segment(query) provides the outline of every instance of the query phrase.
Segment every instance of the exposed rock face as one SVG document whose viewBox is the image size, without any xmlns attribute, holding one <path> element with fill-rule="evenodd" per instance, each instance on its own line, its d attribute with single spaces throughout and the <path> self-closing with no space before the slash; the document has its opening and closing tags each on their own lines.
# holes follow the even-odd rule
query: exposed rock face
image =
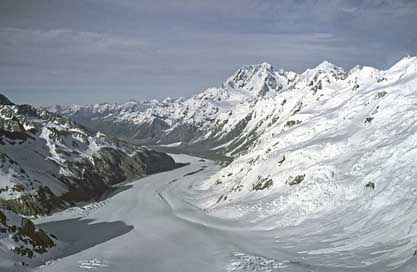
<svg viewBox="0 0 417 272">
<path fill-rule="evenodd" d="M 113 185 L 129 178 L 142 176 L 172 169 L 178 166 L 172 158 L 165 154 L 129 144 L 88 129 L 60 115 L 26 105 L 14 105 L 5 97 L 1 95 L 0 112 L 0 207 L 8 208 L 20 214 L 29 215 L 48 213 L 54 210 L 66 207 L 78 201 L 88 201 L 99 197 Z"/>
<path fill-rule="evenodd" d="M 32 258 L 37 254 L 42 254 L 47 252 L 51 248 L 55 246 L 54 238 L 53 238 L 41 229 L 36 228 L 31 220 L 23 218 L 8 210 L 0 209 L 0 247 L 4 249 L 8 249 L 21 256 L 28 258 Z"/>
</svg>

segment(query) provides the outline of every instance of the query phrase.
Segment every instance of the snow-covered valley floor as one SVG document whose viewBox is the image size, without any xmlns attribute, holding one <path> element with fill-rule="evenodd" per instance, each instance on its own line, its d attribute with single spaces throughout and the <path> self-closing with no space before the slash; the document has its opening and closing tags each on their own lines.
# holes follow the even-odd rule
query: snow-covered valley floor
<svg viewBox="0 0 417 272">
<path fill-rule="evenodd" d="M 101 202 L 90 204 L 81 208 L 73 208 L 35 221 L 40 226 L 57 237 L 60 242 L 58 246 L 51 254 L 53 258 L 44 265 L 33 269 L 37 271 L 191 271 L 223 271 L 234 272 L 267 271 L 417 271 L 417 257 L 413 257 L 412 246 L 403 246 L 414 243 L 406 237 L 397 244 L 387 244 L 382 242 L 389 239 L 389 228 L 383 223 L 380 231 L 374 229 L 378 226 L 371 221 L 357 222 L 347 214 L 339 214 L 332 217 L 307 220 L 298 226 L 268 230 L 262 230 L 262 225 L 211 216 L 194 205 L 196 199 L 205 197 L 211 193 L 202 190 L 198 184 L 221 169 L 214 162 L 183 155 L 173 155 L 178 162 L 190 162 L 190 165 L 175 170 L 154 175 L 121 185 L 115 193 Z M 346 236 L 346 232 L 350 235 L 356 231 L 361 238 Z M 410 222 L 405 228 L 416 227 L 415 223 Z M 398 233 L 400 226 L 393 225 L 397 230 L 390 233 Z M 265 226 L 270 226 L 272 222 L 265 222 Z M 355 245 L 361 240 L 361 247 Z"/>
</svg>

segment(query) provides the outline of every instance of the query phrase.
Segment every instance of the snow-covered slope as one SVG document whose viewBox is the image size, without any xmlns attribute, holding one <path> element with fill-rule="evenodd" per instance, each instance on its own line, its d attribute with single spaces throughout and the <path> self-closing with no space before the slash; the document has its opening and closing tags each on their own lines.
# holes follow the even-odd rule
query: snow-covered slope
<svg viewBox="0 0 417 272">
<path fill-rule="evenodd" d="M 173 159 L 166 154 L 127 144 L 102 133 L 89 130 L 66 118 L 56 114 L 27 105 L 15 105 L 2 95 L 0 98 L 0 207 L 7 207 L 20 214 L 31 215 L 49 212 L 72 204 L 78 201 L 86 201 L 99 197 L 108 190 L 111 185 L 131 177 L 142 176 L 153 173 L 172 169 L 177 166 Z"/>
<path fill-rule="evenodd" d="M 298 105 L 292 112 L 276 104 L 274 111 L 280 112 L 278 121 L 263 132 L 246 154 L 237 157 L 231 164 L 197 186 L 212 197 L 196 199 L 193 203 L 215 216 L 247 222 L 263 230 L 281 229 L 278 238 L 299 234 L 305 249 L 312 255 L 329 253 L 342 255 L 353 264 L 354 260 L 342 254 L 360 253 L 369 254 L 368 262 L 383 262 L 390 258 L 403 258 L 397 263 L 391 263 L 392 269 L 399 267 L 417 254 L 417 231 L 416 227 L 417 209 L 416 195 L 417 159 L 417 57 L 404 59 L 384 72 L 368 67 L 356 67 L 340 79 L 326 72 L 309 71 L 299 76 L 308 79 L 295 86 L 293 91 L 281 94 L 280 98 L 285 99 L 287 104 Z M 320 82 L 321 88 L 310 90 Z M 322 259 L 323 263 L 331 260 Z M 324 241 L 325 245 L 317 244 Z"/>
<path fill-rule="evenodd" d="M 280 94 L 280 98 L 293 105 L 292 110 L 278 105 L 269 112 L 278 111 L 276 123 L 264 130 L 247 153 L 238 157 L 227 167 L 207 181 L 207 186 L 219 187 L 219 198 L 206 206 L 213 208 L 258 200 L 273 196 L 274 202 L 264 202 L 267 208 L 261 212 L 255 211 L 254 217 L 265 218 L 278 212 L 288 216 L 282 216 L 281 224 L 295 224 L 312 213 L 347 207 L 350 202 L 365 203 L 375 208 L 384 207 L 387 203 L 386 197 L 389 193 L 391 202 L 404 201 L 408 198 L 408 191 L 416 187 L 415 180 L 417 173 L 414 166 L 417 162 L 417 57 L 404 59 L 387 71 L 381 71 L 368 67 L 356 67 L 348 73 L 340 73 L 340 80 L 334 72 L 334 66 L 329 70 L 309 70 L 300 76 L 305 79 L 296 84 L 293 91 Z M 312 91 L 317 84 L 321 87 Z M 263 111 L 268 111 L 266 104 Z M 243 209 L 250 215 L 251 211 Z"/>
</svg>

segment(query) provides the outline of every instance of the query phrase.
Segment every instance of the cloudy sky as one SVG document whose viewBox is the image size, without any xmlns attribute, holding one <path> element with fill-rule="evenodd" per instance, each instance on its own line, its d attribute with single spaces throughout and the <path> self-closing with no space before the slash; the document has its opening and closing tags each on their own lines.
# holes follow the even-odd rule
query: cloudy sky
<svg viewBox="0 0 417 272">
<path fill-rule="evenodd" d="M 316 65 L 325 59 L 345 68 L 350 68 L 357 64 L 368 65 L 385 69 L 406 55 L 417 55 L 417 0 L 217 0 L 21 0 L 0 0 L 0 91 L 19 103 L 30 103 L 38 105 L 123 101 L 129 99 L 144 99 L 186 96 L 200 92 L 209 86 L 217 86 L 242 65 L 258 63 L 265 61 L 276 67 L 299 72 Z"/>
</svg>

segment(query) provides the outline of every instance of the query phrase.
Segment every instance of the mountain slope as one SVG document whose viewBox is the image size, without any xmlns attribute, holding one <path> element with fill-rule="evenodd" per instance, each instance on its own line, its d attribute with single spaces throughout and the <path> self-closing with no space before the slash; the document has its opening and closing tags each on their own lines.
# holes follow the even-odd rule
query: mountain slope
<svg viewBox="0 0 417 272">
<path fill-rule="evenodd" d="M 0 272 L 4 269 L 10 271 L 11 267 L 18 265 L 25 265 L 32 261 L 32 259 L 40 255 L 48 252 L 51 248 L 55 246 L 55 242 L 53 238 L 41 229 L 36 228 L 32 221 L 21 217 L 14 213 L 8 210 L 0 209 L 0 255 L 1 259 L 0 266 Z"/>
<path fill-rule="evenodd" d="M 417 58 L 409 58 L 403 60 L 385 72 L 366 67 L 355 68 L 347 74 L 345 80 L 332 82 L 316 93 L 310 92 L 298 92 L 284 98 L 290 103 L 302 105 L 296 112 L 291 113 L 259 136 L 255 145 L 250 148 L 246 154 L 238 157 L 227 167 L 207 181 L 210 186 L 222 188 L 223 198 L 215 206 L 225 203 L 238 203 L 242 200 L 259 199 L 276 192 L 286 200 L 279 205 L 282 212 L 302 215 L 310 212 L 344 205 L 356 197 L 375 196 L 380 192 L 400 194 L 395 198 L 401 201 L 404 191 L 393 192 L 399 186 L 410 189 L 415 187 L 413 179 L 417 174 L 413 166 L 417 162 L 414 155 L 417 149 L 416 140 L 417 68 Z M 300 201 L 299 196 L 308 192 L 307 199 Z M 292 205 L 301 209 L 294 212 Z"/>
<path fill-rule="evenodd" d="M 132 177 L 142 176 L 172 169 L 178 166 L 171 157 L 163 153 L 152 151 L 148 149 L 127 144 L 102 133 L 89 130 L 66 118 L 56 114 L 27 105 L 15 105 L 2 95 L 0 109 L 0 206 L 8 208 L 18 213 L 26 215 L 33 215 L 51 212 L 56 209 L 62 208 L 80 201 L 88 201 L 102 196 L 114 184 Z"/>
</svg>

